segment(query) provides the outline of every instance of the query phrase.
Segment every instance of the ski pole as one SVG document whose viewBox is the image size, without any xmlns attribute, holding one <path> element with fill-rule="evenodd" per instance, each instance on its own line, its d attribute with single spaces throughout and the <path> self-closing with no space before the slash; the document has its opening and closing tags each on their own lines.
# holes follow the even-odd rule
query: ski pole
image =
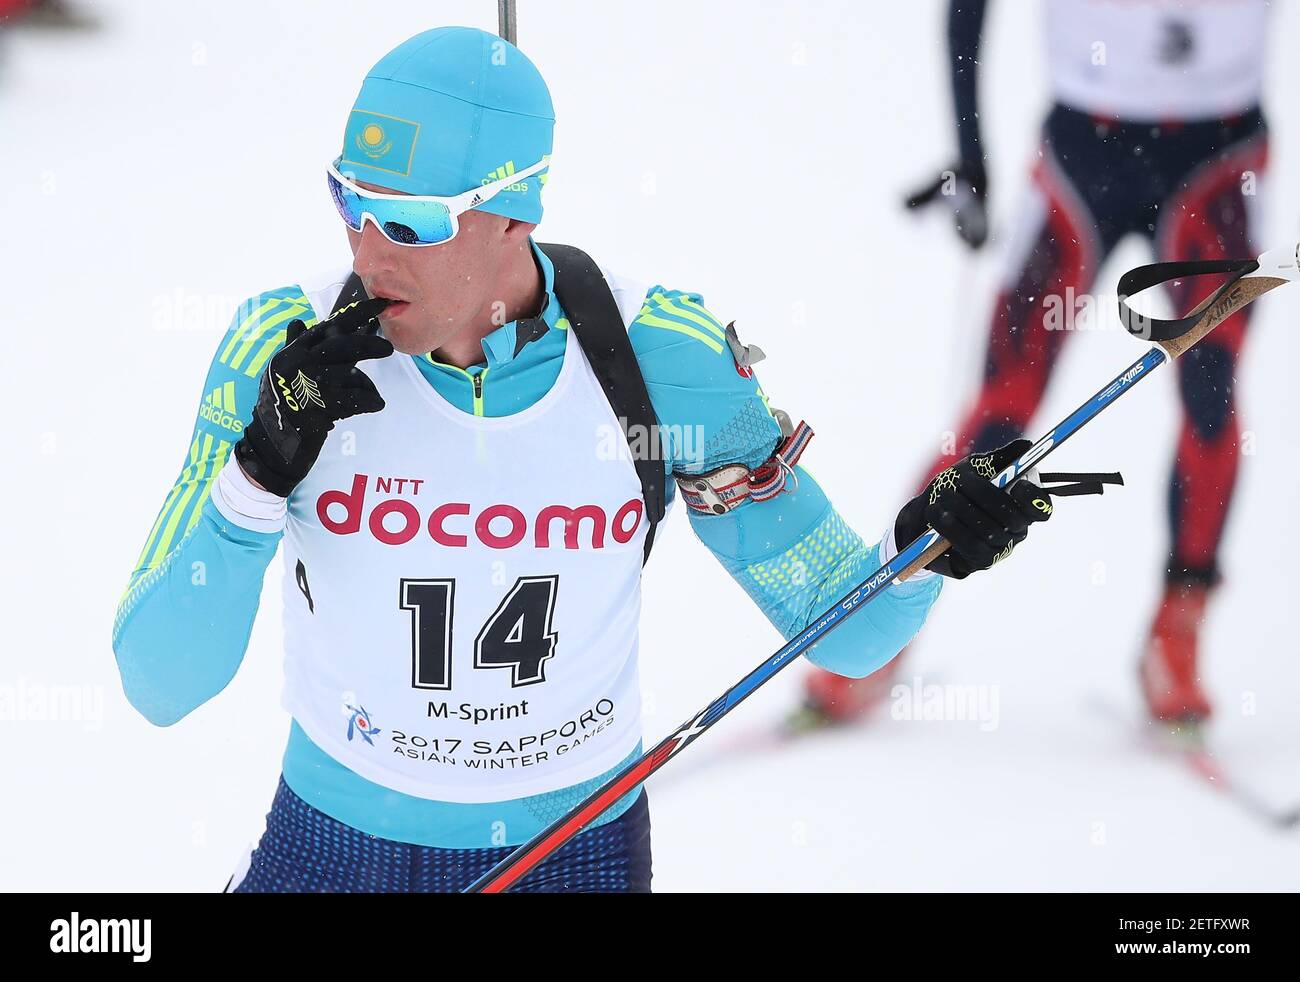
<svg viewBox="0 0 1300 982">
<path fill-rule="evenodd" d="M 517 19 L 516 0 L 498 0 L 498 14 L 499 36 L 512 44 L 517 44 Z"/>
<path fill-rule="evenodd" d="M 1130 333 L 1154 342 L 1150 349 L 1052 429 L 992 480 L 1000 488 L 1020 477 L 1159 366 L 1180 356 L 1227 318 L 1268 291 L 1300 278 L 1300 247 L 1266 251 L 1256 260 L 1160 263 L 1134 268 L 1120 279 L 1120 321 Z M 934 529 L 928 529 L 714 701 L 647 752 L 623 768 L 569 812 L 516 849 L 467 888 L 466 892 L 502 893 L 566 843 L 583 828 L 674 757 L 802 653 L 896 581 L 903 580 L 942 555 L 950 545 Z M 1136 313 L 1127 303 L 1128 296 L 1169 280 L 1212 273 L 1230 273 L 1232 277 L 1184 318 L 1162 321 Z"/>
</svg>

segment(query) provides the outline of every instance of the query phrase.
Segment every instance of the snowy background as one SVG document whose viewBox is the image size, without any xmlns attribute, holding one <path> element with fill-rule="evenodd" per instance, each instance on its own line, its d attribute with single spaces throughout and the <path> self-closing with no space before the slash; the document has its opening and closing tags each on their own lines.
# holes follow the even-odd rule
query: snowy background
<svg viewBox="0 0 1300 982">
<path fill-rule="evenodd" d="M 274 571 L 242 670 L 224 693 L 169 730 L 151 727 L 123 699 L 109 642 L 114 609 L 140 545 L 183 459 L 210 354 L 241 298 L 349 260 L 344 235 L 321 180 L 364 72 L 381 54 L 420 29 L 457 22 L 495 30 L 495 4 L 475 2 L 83 2 L 100 29 L 56 35 L 23 28 L 0 35 L 0 199 L 3 203 L 3 412 L 10 425 L 0 503 L 6 527 L 0 672 L 0 889 L 218 891 L 263 824 L 290 721 L 280 708 L 279 575 Z M 759 373 L 773 402 L 818 431 L 806 462 L 855 528 L 873 537 L 890 519 L 973 391 L 1001 256 L 1046 106 L 1037 2 L 993 3 L 983 57 L 982 94 L 995 226 L 994 246 L 972 258 L 939 214 L 913 219 L 899 199 L 949 160 L 953 149 L 941 2 L 521 2 L 520 43 L 549 79 L 559 118 L 543 239 L 580 243 L 610 267 L 704 295 L 709 307 L 769 353 Z M 978 689 L 998 702 L 989 720 L 904 721 L 883 712 L 866 725 L 775 747 L 764 736 L 799 697 L 802 664 L 783 674 L 651 781 L 657 890 L 1076 890 L 1295 889 L 1300 882 L 1300 831 L 1275 832 L 1182 766 L 1143 749 L 1132 730 L 1088 708 L 1098 698 L 1136 714 L 1135 659 L 1157 598 L 1166 545 L 1164 498 L 1177 412 L 1172 372 L 1144 384 L 1051 461 L 1065 469 L 1122 469 L 1128 488 L 1070 505 L 997 573 L 950 585 L 900 677 Z M 1226 578 L 1206 631 L 1205 668 L 1218 710 L 1210 735 L 1225 771 L 1278 807 L 1300 802 L 1294 487 L 1299 295 L 1261 300 L 1239 376 L 1242 417 L 1250 439 L 1225 553 Z M 679 508 L 648 567 L 642 644 L 647 740 L 656 741 L 777 647 L 780 639 L 692 535 Z M 1107 309 L 1105 328 L 1073 336 L 1036 426 L 1048 427 L 1140 353 Z M 1272 175 L 1300 173 L 1300 126 L 1285 95 L 1300 91 L 1300 4 L 1276 2 L 1265 104 L 1274 127 Z M 1300 228 L 1300 193 L 1276 179 L 1267 186 L 1261 245 L 1293 243 Z M 56 720 L 31 718 L 54 686 L 87 698 Z M 1101 293 L 1146 254 L 1129 241 L 1101 274 Z"/>
</svg>

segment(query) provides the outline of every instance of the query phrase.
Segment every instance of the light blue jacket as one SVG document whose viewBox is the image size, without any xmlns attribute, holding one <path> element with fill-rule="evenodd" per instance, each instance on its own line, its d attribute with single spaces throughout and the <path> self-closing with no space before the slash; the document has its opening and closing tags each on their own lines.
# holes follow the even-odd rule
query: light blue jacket
<svg viewBox="0 0 1300 982">
<path fill-rule="evenodd" d="M 113 644 L 126 696 L 146 718 L 162 727 L 176 722 L 225 688 L 242 661 L 257 611 L 263 578 L 282 535 L 249 531 L 226 520 L 209 499 L 212 484 L 251 415 L 263 369 L 283 342 L 291 319 L 316 320 L 311 303 L 298 285 L 260 294 L 243 304 L 214 355 L 201 396 L 198 417 L 180 476 L 167 495 L 138 559 L 114 621 Z M 755 467 L 770 456 L 781 434 L 756 377 L 738 369 L 721 325 L 702 305 L 700 296 L 654 286 L 628 331 L 666 442 L 666 470 L 680 474 L 701 473 L 730 462 Z M 862 540 L 840 517 L 812 476 L 798 466 L 798 484 L 765 502 L 748 502 L 722 516 L 688 513 L 696 534 L 784 637 L 790 638 L 880 565 L 879 546 Z M 375 836 L 442 848 L 479 848 L 524 842 L 605 781 L 604 776 L 558 792 L 489 805 L 436 802 L 395 792 L 368 781 L 325 755 L 294 723 L 283 763 L 284 778 L 295 793 L 328 815 Z M 421 357 L 415 360 L 430 385 L 463 411 L 494 417 L 520 412 L 549 390 L 562 364 L 568 322 L 553 292 L 553 269 L 548 257 L 533 248 L 546 283 L 545 333 L 521 340 L 512 321 L 483 339 L 484 361 L 466 370 Z M 809 651 L 810 661 L 842 675 L 863 677 L 889 661 L 917 633 L 940 589 L 940 576 L 896 585 Z M 611 820 L 632 803 L 634 791 L 595 824 Z M 205 570 L 201 589 L 192 581 L 195 568 Z"/>
</svg>

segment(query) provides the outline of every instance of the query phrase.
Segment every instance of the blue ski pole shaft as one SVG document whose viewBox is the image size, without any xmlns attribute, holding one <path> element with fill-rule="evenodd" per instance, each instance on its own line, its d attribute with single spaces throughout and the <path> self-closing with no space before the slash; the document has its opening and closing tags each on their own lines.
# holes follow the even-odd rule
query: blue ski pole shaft
<svg viewBox="0 0 1300 982">
<path fill-rule="evenodd" d="M 633 788 L 665 764 L 802 653 L 901 578 L 907 577 L 943 553 L 950 545 L 934 529 L 927 530 L 713 702 L 637 760 L 623 768 L 573 810 L 519 848 L 468 888 L 467 892 L 502 892 L 518 880 Z M 1169 357 L 1155 346 L 1033 445 L 1025 454 L 993 479 L 999 487 L 1005 486 L 1036 464 Z"/>
<path fill-rule="evenodd" d="M 928 529 L 712 703 L 635 761 L 622 768 L 570 812 L 531 838 L 467 888 L 467 892 L 502 892 L 514 884 L 637 785 L 650 776 L 806 650 L 897 581 L 907 578 L 943 554 L 950 545 L 934 529 Z M 1143 333 L 1135 324 L 1167 331 L 1167 337 L 1147 332 L 1159 342 L 1036 442 L 1022 456 L 992 480 L 1003 488 L 1029 470 L 1163 363 L 1181 355 L 1227 317 L 1272 288 L 1300 278 L 1300 250 L 1299 246 L 1263 254 L 1260 259 L 1234 264 L 1234 277 L 1181 322 L 1159 322 L 1134 314 L 1121 298 L 1121 320 L 1132 333 Z M 1177 275 L 1196 275 L 1186 264 L 1177 264 Z M 1130 272 L 1126 278 L 1140 272 L 1176 264 L 1159 264 Z"/>
<path fill-rule="evenodd" d="M 508 889 L 618 800 L 669 761 L 800 655 L 885 591 L 896 581 L 918 570 L 948 550 L 948 541 L 931 528 L 915 539 L 822 615 L 719 697 L 645 753 L 602 784 L 577 807 L 518 848 L 468 887 L 467 892 L 494 894 Z M 1168 358 L 1159 347 L 1154 347 L 1068 416 L 993 480 L 1001 489 L 1045 457 Z"/>
</svg>

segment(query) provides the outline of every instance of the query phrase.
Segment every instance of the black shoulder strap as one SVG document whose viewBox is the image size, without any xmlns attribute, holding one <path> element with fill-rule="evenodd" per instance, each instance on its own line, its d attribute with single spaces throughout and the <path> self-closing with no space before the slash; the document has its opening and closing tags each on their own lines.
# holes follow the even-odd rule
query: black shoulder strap
<svg viewBox="0 0 1300 982">
<path fill-rule="evenodd" d="M 658 449 L 658 422 L 625 325 L 613 294 L 595 262 L 584 251 L 570 245 L 538 244 L 555 266 L 554 290 L 574 332 L 621 425 L 626 439 L 631 427 L 634 433 L 646 434 L 647 438 L 628 441 L 642 490 L 648 524 L 643 561 L 649 558 L 656 528 L 665 513 L 665 468 Z"/>
</svg>

